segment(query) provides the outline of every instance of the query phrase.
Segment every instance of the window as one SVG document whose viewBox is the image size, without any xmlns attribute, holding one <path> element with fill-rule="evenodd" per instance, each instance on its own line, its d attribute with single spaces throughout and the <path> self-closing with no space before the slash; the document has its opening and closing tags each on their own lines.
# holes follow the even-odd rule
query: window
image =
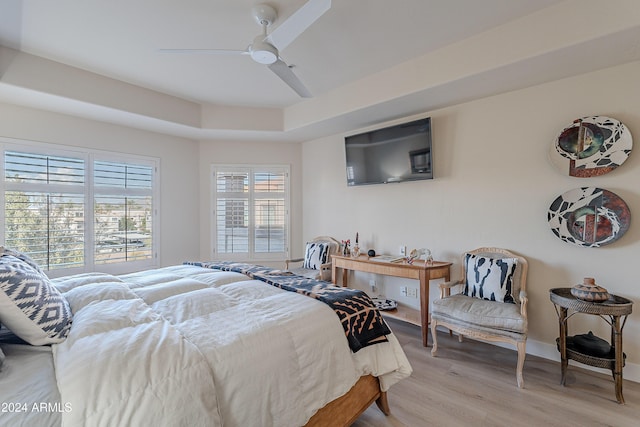
<svg viewBox="0 0 640 427">
<path fill-rule="evenodd" d="M 157 253 L 155 248 L 158 238 L 155 226 L 157 219 L 156 196 L 157 160 L 147 158 L 120 158 L 111 154 L 96 152 L 82 153 L 58 150 L 48 145 L 45 151 L 40 146 L 4 144 L 3 149 L 3 196 L 2 238 L 4 245 L 28 254 L 45 270 L 60 271 L 64 274 L 78 271 L 92 271 L 97 267 L 117 273 L 156 265 Z"/>
<path fill-rule="evenodd" d="M 147 260 L 153 257 L 152 243 L 153 207 L 153 199 L 152 192 L 153 186 L 154 168 L 150 166 L 117 162 L 93 161 L 94 191 L 93 205 L 95 246 L 94 251 L 96 264 L 103 264 Z"/>
<path fill-rule="evenodd" d="M 289 221 L 289 166 L 232 166 L 214 165 L 213 170 L 213 257 L 218 258 L 252 260 L 282 259 L 288 257 Z"/>
</svg>

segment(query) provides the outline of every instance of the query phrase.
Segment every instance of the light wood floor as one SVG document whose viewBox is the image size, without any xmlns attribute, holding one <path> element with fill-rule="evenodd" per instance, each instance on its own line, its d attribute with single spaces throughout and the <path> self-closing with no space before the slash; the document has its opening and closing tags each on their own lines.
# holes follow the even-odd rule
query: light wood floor
<svg viewBox="0 0 640 427">
<path fill-rule="evenodd" d="M 640 426 L 640 383 L 625 381 L 622 387 L 626 405 L 617 404 L 612 376 L 591 371 L 573 365 L 569 365 L 566 386 L 560 386 L 560 363 L 528 355 L 524 367 L 525 389 L 517 389 L 515 376 L 516 352 L 468 339 L 461 342 L 444 332 L 438 334 L 438 357 L 432 357 L 429 348 L 422 347 L 419 327 L 392 320 L 388 323 L 401 343 L 413 368 L 413 375 L 392 387 L 388 393 L 391 415 L 385 417 L 374 404 L 354 423 L 353 427 L 492 426 L 560 426 L 565 427 L 610 426 L 623 427 Z"/>
</svg>

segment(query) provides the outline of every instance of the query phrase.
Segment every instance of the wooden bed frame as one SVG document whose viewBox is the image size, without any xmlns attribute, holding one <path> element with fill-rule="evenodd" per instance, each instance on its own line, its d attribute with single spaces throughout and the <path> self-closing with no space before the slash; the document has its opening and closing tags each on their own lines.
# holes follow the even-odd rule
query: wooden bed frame
<svg viewBox="0 0 640 427">
<path fill-rule="evenodd" d="M 375 400 L 378 407 L 385 415 L 389 415 L 390 413 L 386 392 L 381 391 L 378 378 L 371 375 L 361 377 L 355 385 L 344 395 L 332 401 L 319 410 L 308 422 L 304 427 L 339 426 L 349 427 Z"/>
</svg>

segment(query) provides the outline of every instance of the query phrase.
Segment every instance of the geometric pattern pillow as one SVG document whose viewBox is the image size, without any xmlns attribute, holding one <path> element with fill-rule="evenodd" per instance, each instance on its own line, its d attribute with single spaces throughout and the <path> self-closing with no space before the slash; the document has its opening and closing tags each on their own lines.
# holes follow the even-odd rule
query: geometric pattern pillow
<svg viewBox="0 0 640 427">
<path fill-rule="evenodd" d="M 19 337 L 33 345 L 44 345 L 62 342 L 66 337 L 71 326 L 72 313 L 68 303 L 64 297 L 51 283 L 46 275 L 37 267 L 13 255 L 3 254 L 0 258 L 0 322 Z"/>
<path fill-rule="evenodd" d="M 465 287 L 463 293 L 465 295 L 482 299 L 501 302 L 511 303 L 515 303 L 512 293 L 513 285 L 513 278 L 517 265 L 517 258 L 492 258 L 471 254 L 467 254 L 465 259 L 466 267 Z"/>
<path fill-rule="evenodd" d="M 41 274 L 45 275 L 44 271 L 38 265 L 32 258 L 25 254 L 5 247 L 0 246 L 0 256 L 5 255 L 10 255 L 15 257 L 23 261 L 35 269 Z"/>
<path fill-rule="evenodd" d="M 329 248 L 329 244 L 324 242 L 308 242 L 306 245 L 305 255 L 303 264 L 303 268 L 319 270 L 321 267 L 321 265 L 327 263 L 328 257 Z"/>
</svg>

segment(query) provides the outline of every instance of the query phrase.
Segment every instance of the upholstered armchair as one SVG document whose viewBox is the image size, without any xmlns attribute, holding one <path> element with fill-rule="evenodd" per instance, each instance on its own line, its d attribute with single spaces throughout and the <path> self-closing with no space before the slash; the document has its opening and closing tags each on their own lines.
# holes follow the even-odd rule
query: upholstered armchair
<svg viewBox="0 0 640 427">
<path fill-rule="evenodd" d="M 340 250 L 340 243 L 336 240 L 327 236 L 320 236 L 306 243 L 304 258 L 291 259 L 285 261 L 286 269 L 291 272 L 309 278 L 327 281 L 331 281 L 331 255 L 338 254 Z M 302 263 L 302 265 L 296 268 L 290 268 L 294 263 Z"/>
<path fill-rule="evenodd" d="M 479 340 L 510 343 L 516 347 L 518 355 L 516 373 L 518 387 L 523 388 L 524 384 L 522 373 L 526 354 L 526 343 L 528 327 L 526 283 L 528 264 L 524 258 L 504 249 L 484 247 L 467 252 L 462 255 L 462 275 L 460 280 L 440 284 L 440 299 L 434 300 L 431 313 L 431 330 L 433 341 L 432 356 L 436 356 L 438 347 L 436 328 L 441 326 L 457 333 L 461 343 L 464 336 Z M 459 290 L 459 293 L 452 294 L 451 290 Z"/>
</svg>

